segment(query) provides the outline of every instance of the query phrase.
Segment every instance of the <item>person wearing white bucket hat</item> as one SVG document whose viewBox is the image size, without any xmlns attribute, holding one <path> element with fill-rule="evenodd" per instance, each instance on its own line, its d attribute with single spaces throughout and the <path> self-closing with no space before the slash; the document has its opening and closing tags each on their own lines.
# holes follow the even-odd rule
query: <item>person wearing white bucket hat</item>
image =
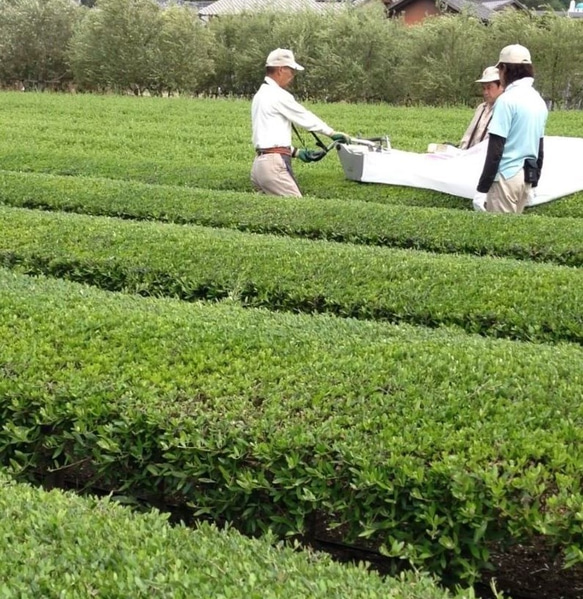
<svg viewBox="0 0 583 599">
<path fill-rule="evenodd" d="M 491 119 L 494 103 L 498 97 L 503 91 L 499 76 L 498 68 L 494 66 L 489 66 L 484 70 L 480 79 L 476 80 L 476 83 L 481 83 L 484 102 L 478 106 L 470 123 L 459 144 L 459 149 L 468 149 L 479 143 L 485 139 L 487 135 L 487 129 Z"/>
<path fill-rule="evenodd" d="M 488 129 L 489 137 L 486 157 L 474 200 L 474 206 L 477 210 L 484 209 L 489 212 L 522 213 L 533 188 L 537 186 L 542 170 L 544 154 L 544 134 L 548 112 L 547 106 L 538 92 L 533 88 L 534 74 L 530 52 L 525 46 L 514 44 L 505 47 L 501 50 L 497 66 L 500 76 L 500 80 L 505 90 L 495 103 L 491 121 Z"/>
<path fill-rule="evenodd" d="M 252 139 L 256 154 L 251 173 L 251 181 L 256 189 L 270 195 L 302 197 L 291 166 L 291 158 L 298 158 L 304 162 L 315 162 L 324 156 L 324 152 L 293 148 L 292 143 L 292 123 L 315 133 L 322 133 L 341 143 L 350 143 L 350 138 L 346 134 L 337 132 L 295 100 L 293 95 L 287 89 L 294 79 L 296 72 L 303 71 L 304 67 L 296 62 L 293 52 L 289 49 L 277 48 L 270 53 L 265 61 L 266 73 L 264 81 L 253 98 L 251 111 L 252 119 Z"/>
</svg>

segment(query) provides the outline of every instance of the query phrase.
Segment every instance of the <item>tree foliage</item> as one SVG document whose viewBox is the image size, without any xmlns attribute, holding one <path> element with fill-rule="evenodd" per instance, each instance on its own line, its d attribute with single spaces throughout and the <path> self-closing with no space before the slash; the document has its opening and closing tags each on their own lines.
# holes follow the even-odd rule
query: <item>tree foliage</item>
<svg viewBox="0 0 583 599">
<path fill-rule="evenodd" d="M 48 86 L 55 88 L 63 88 L 70 82 L 72 77 L 68 64 L 67 46 L 76 22 L 81 14 L 78 8 L 68 0 L 0 0 L 0 82 L 6 85 L 19 84 L 26 88 L 43 89 Z"/>
<path fill-rule="evenodd" d="M 155 65 L 157 61 L 159 32 L 161 28 L 160 8 L 150 0 L 100 0 L 97 7 L 89 11 L 71 42 L 71 61 L 76 80 L 83 87 L 102 89 L 109 88 L 120 90 L 128 89 L 138 94 L 153 84 L 157 86 Z"/>
<path fill-rule="evenodd" d="M 397 104 L 425 104 L 434 105 L 475 104 L 481 93 L 475 81 L 486 66 L 496 63 L 500 49 L 510 43 L 522 43 L 531 50 L 536 74 L 536 85 L 551 106 L 579 107 L 583 102 L 583 31 L 579 22 L 549 11 L 541 15 L 530 11 L 502 10 L 487 25 L 468 12 L 428 19 L 415 27 L 408 27 L 400 20 L 388 20 L 380 3 L 334 11 L 285 13 L 269 12 L 224 16 L 203 24 L 193 8 L 173 5 L 164 9 L 154 0 L 98 0 L 94 8 L 72 4 L 67 0 L 0 0 L 0 86 L 23 82 L 26 88 L 62 88 L 71 82 L 80 90 L 160 94 L 168 93 L 251 96 L 263 80 L 265 57 L 275 47 L 290 47 L 307 70 L 296 78 L 293 91 L 301 98 L 336 101 L 384 101 Z"/>
</svg>

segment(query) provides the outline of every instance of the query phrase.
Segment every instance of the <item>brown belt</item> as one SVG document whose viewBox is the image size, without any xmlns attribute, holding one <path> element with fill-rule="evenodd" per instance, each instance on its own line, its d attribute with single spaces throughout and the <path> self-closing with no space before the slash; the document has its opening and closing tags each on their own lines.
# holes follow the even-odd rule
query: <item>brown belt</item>
<svg viewBox="0 0 583 599">
<path fill-rule="evenodd" d="M 291 147 L 272 147 L 270 148 L 260 148 L 255 150 L 257 155 L 271 154 L 275 153 L 284 155 L 291 156 Z"/>
</svg>

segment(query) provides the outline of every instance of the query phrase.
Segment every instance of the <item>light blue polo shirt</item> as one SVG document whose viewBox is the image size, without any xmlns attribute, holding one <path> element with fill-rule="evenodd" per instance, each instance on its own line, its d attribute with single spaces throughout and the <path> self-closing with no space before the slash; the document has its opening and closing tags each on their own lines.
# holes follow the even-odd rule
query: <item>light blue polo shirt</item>
<svg viewBox="0 0 583 599">
<path fill-rule="evenodd" d="M 548 112 L 545 102 L 540 95 L 533 87 L 533 78 L 527 77 L 516 81 L 509 85 L 495 102 L 491 121 L 488 129 L 489 133 L 506 138 L 505 144 L 498 171 L 506 179 L 514 177 L 523 166 L 526 158 L 538 158 L 539 141 L 544 135 L 545 128 Z"/>
</svg>

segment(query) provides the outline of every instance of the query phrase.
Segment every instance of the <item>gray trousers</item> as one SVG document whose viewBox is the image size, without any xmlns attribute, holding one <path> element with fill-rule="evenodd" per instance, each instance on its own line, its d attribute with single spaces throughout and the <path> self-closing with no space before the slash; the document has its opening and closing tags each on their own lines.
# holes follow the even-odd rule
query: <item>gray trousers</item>
<svg viewBox="0 0 583 599">
<path fill-rule="evenodd" d="M 271 195 L 289 197 L 300 197 L 302 196 L 292 171 L 291 164 L 291 157 L 277 153 L 269 153 L 256 156 L 251 171 L 251 180 L 256 190 Z"/>
<path fill-rule="evenodd" d="M 487 212 L 500 213 L 522 213 L 527 203 L 529 193 L 531 188 L 531 184 L 524 181 L 524 172 L 521 168 L 518 173 L 509 179 L 504 179 L 501 175 L 499 180 L 493 182 L 487 195 L 486 208 Z"/>
</svg>

